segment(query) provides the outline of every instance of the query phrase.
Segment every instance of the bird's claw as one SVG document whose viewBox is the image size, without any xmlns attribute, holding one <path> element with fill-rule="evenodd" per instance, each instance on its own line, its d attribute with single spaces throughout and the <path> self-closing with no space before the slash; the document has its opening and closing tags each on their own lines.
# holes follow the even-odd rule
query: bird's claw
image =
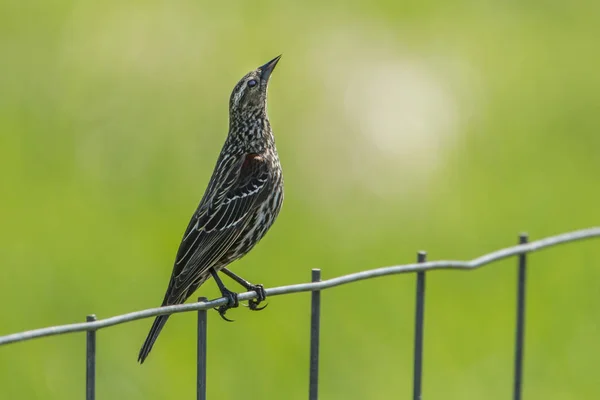
<svg viewBox="0 0 600 400">
<path fill-rule="evenodd" d="M 260 307 L 257 305 L 261 303 L 253 298 L 251 301 L 250 299 L 248 306 L 250 310 L 255 311 L 259 311 L 265 309 L 268 305 L 268 303 L 266 303 L 262 306 Z"/>
<path fill-rule="evenodd" d="M 215 310 L 219 313 L 219 314 L 222 319 L 228 322 L 234 322 L 234 320 L 230 319 L 225 316 L 227 309 L 223 309 L 224 306 L 222 306 Z"/>
<path fill-rule="evenodd" d="M 222 292 L 222 296 L 228 299 L 226 304 L 215 309 L 223 319 L 228 322 L 235 322 L 224 315 L 230 308 L 235 308 L 239 306 L 238 296 L 237 293 L 232 292 L 226 289 Z"/>
<path fill-rule="evenodd" d="M 250 310 L 255 311 L 259 311 L 264 309 L 269 304 L 265 304 L 265 305 L 261 307 L 258 307 L 259 304 L 266 299 L 266 292 L 263 285 L 261 284 L 257 284 L 249 288 L 249 290 L 253 291 L 257 294 L 257 298 L 255 299 L 250 299 L 248 302 L 248 306 Z"/>
</svg>

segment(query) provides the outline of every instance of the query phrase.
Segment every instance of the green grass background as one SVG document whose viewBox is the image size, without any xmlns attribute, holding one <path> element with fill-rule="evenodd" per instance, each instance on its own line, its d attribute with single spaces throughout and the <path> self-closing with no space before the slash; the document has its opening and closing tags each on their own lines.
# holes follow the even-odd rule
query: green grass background
<svg viewBox="0 0 600 400">
<path fill-rule="evenodd" d="M 286 200 L 278 221 L 259 247 L 232 268 L 250 280 L 272 286 L 309 281 L 311 268 L 322 267 L 324 279 L 374 267 L 413 262 L 417 250 L 426 249 L 430 259 L 467 259 L 516 242 L 518 232 L 526 230 L 536 238 L 600 223 L 600 57 L 598 50 L 600 3 L 588 1 L 336 1 L 330 2 L 238 1 L 1 1 L 0 15 L 0 334 L 83 320 L 91 312 L 102 318 L 160 304 L 180 237 L 204 189 L 226 133 L 229 91 L 243 74 L 283 52 L 270 86 L 269 110 L 286 176 Z M 513 354 L 516 260 L 508 260 L 475 272 L 436 272 L 429 275 L 426 317 L 424 396 L 429 399 L 497 399 L 510 398 Z M 524 399 L 586 399 L 599 398 L 600 242 L 591 241 L 544 251 L 530 258 Z M 414 283 L 413 275 L 366 281 L 323 292 L 321 394 L 323 399 L 370 399 L 409 398 L 411 390 Z M 254 314 L 240 308 L 229 313 L 237 322 L 226 324 L 213 312 L 209 313 L 208 394 L 213 399 L 302 399 L 307 397 L 309 294 L 272 298 L 266 311 Z M 98 332 L 97 399 L 194 399 L 195 314 L 173 316 L 144 366 L 136 365 L 136 356 L 152 321 L 143 320 Z M 78 399 L 84 397 L 85 335 L 75 334 L 0 347 L 0 399 Z M 211 281 L 196 294 L 214 297 L 219 294 Z"/>
</svg>

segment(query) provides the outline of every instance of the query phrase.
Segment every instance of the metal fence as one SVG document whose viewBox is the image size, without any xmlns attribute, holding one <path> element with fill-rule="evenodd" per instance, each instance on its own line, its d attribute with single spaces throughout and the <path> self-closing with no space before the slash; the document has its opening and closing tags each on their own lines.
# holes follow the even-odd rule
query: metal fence
<svg viewBox="0 0 600 400">
<path fill-rule="evenodd" d="M 513 400 L 520 400 L 522 395 L 525 319 L 527 254 L 535 251 L 565 243 L 591 238 L 600 237 L 600 226 L 562 234 L 529 243 L 527 234 L 519 234 L 519 245 L 499 250 L 468 261 L 440 261 L 426 262 L 426 252 L 418 252 L 417 263 L 379 268 L 346 275 L 322 281 L 320 269 L 312 269 L 312 282 L 266 289 L 267 296 L 273 296 L 312 291 L 311 311 L 309 385 L 309 400 L 318 399 L 320 322 L 320 291 L 341 285 L 382 276 L 413 272 L 417 273 L 414 350 L 413 391 L 412 396 L 413 400 L 420 400 L 422 383 L 424 318 L 425 306 L 426 271 L 440 269 L 472 270 L 512 256 L 518 256 L 516 294 L 517 296 L 513 396 Z M 209 301 L 201 296 L 197 303 L 162 307 L 143 310 L 99 320 L 93 315 L 88 315 L 85 322 L 44 328 L 0 336 L 0 346 L 43 337 L 86 331 L 86 400 L 95 400 L 96 330 L 141 319 L 162 315 L 193 311 L 198 311 L 197 362 L 197 400 L 206 400 L 206 382 L 207 310 L 226 304 L 228 300 L 221 298 Z M 239 300 L 248 300 L 257 297 L 255 292 L 239 293 Z"/>
</svg>

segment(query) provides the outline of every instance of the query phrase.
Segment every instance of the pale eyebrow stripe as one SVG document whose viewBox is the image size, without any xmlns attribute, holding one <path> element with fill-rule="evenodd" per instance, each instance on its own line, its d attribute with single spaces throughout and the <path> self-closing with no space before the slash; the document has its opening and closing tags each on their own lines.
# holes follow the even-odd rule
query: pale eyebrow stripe
<svg viewBox="0 0 600 400">
<path fill-rule="evenodd" d="M 234 97 L 234 106 L 237 106 L 246 87 L 246 82 L 244 82 L 240 88 L 236 93 Z"/>
</svg>

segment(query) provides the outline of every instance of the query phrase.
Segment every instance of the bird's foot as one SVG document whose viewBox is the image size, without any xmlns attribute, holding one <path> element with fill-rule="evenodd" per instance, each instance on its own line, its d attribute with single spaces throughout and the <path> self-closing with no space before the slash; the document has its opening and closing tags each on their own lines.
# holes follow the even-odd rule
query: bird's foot
<svg viewBox="0 0 600 400">
<path fill-rule="evenodd" d="M 237 293 L 232 292 L 225 288 L 222 292 L 223 297 L 227 298 L 228 302 L 226 304 L 216 308 L 216 310 L 222 318 L 226 321 L 231 322 L 235 322 L 224 315 L 228 309 L 238 307 L 239 303 Z"/>
<path fill-rule="evenodd" d="M 258 285 L 253 285 L 247 288 L 250 291 L 254 291 L 257 295 L 257 299 L 250 299 L 248 302 L 248 306 L 250 310 L 254 311 L 258 311 L 262 310 L 267 307 L 268 303 L 261 307 L 259 307 L 259 304 L 266 299 L 266 292 L 262 284 L 256 284 Z"/>
</svg>

